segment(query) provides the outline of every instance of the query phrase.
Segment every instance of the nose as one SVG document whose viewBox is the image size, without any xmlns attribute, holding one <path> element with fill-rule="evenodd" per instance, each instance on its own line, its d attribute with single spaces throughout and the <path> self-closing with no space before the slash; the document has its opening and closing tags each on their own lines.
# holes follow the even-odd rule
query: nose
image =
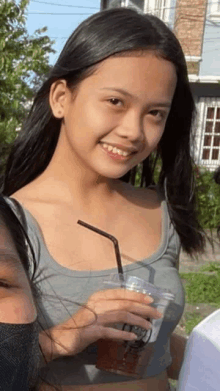
<svg viewBox="0 0 220 391">
<path fill-rule="evenodd" d="M 144 137 L 143 125 L 143 121 L 140 114 L 139 115 L 136 111 L 132 110 L 133 111 L 129 111 L 124 115 L 122 120 L 120 124 L 117 129 L 118 136 L 125 138 L 134 143 L 141 143 L 144 141 L 145 135 Z"/>
</svg>

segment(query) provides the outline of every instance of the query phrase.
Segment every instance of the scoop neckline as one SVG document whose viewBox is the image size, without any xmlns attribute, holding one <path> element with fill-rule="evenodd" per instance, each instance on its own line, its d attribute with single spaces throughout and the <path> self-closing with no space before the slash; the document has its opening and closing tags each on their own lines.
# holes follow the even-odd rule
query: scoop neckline
<svg viewBox="0 0 220 391">
<path fill-rule="evenodd" d="M 69 268 L 59 264 L 52 256 L 49 251 L 47 247 L 42 233 L 38 223 L 32 214 L 21 204 L 22 207 L 26 215 L 31 219 L 33 224 L 37 230 L 40 240 L 41 244 L 44 248 L 46 254 L 53 263 L 52 269 L 62 272 L 62 275 L 74 275 L 78 277 L 87 277 L 89 273 L 89 275 L 101 277 L 107 275 L 111 274 L 115 274 L 118 272 L 117 265 L 115 268 L 98 270 L 81 270 L 69 269 Z M 162 200 L 161 203 L 162 214 L 161 219 L 161 235 L 160 242 L 156 251 L 149 256 L 142 259 L 136 261 L 131 264 L 122 265 L 125 273 L 143 267 L 143 263 L 151 264 L 159 258 L 165 253 L 168 243 L 168 233 L 169 229 L 168 224 L 168 210 L 167 205 L 165 200 Z"/>
</svg>

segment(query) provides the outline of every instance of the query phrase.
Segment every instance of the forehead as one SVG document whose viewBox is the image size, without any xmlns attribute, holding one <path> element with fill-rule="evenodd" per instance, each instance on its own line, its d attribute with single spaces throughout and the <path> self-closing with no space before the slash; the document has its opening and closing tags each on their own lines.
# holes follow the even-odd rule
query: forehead
<svg viewBox="0 0 220 391">
<path fill-rule="evenodd" d="M 119 56 L 115 55 L 101 62 L 94 73 L 83 81 L 85 87 L 91 88 L 101 88 L 107 85 L 110 86 L 116 85 L 127 89 L 131 89 L 133 93 L 143 94 L 149 93 L 151 92 L 160 94 L 168 91 L 172 85 L 176 85 L 177 77 L 175 65 L 171 62 L 162 58 L 152 51 L 148 51 L 144 52 L 138 53 L 133 52 L 126 55 L 126 53 L 120 54 Z"/>
</svg>

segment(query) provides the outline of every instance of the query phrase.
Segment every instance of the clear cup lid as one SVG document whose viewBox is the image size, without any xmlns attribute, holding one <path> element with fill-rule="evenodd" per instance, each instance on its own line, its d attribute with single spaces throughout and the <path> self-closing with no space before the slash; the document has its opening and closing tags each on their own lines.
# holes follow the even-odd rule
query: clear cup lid
<svg viewBox="0 0 220 391">
<path fill-rule="evenodd" d="M 169 289 L 161 288 L 142 279 L 135 276 L 124 275 L 119 276 L 119 274 L 114 274 L 107 277 L 106 277 L 104 281 L 105 285 L 109 285 L 116 288 L 121 287 L 138 292 L 141 292 L 153 297 L 155 301 L 156 300 L 164 299 L 166 300 L 173 301 L 175 297 L 175 296 Z"/>
</svg>

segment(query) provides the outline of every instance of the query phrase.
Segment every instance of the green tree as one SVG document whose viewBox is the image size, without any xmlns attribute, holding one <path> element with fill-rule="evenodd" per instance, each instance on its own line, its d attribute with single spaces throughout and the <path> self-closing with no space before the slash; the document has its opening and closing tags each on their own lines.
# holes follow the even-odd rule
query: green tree
<svg viewBox="0 0 220 391">
<path fill-rule="evenodd" d="M 202 166 L 200 167 L 194 164 L 194 173 L 196 189 L 197 199 L 197 204 L 198 218 L 200 223 L 203 228 L 208 229 L 215 229 L 219 226 L 220 222 L 220 186 L 214 181 L 213 177 L 213 173 L 206 168 Z M 160 158 L 159 158 L 156 165 L 153 178 L 155 183 L 159 182 L 158 181 L 162 163 Z M 135 186 L 140 186 L 141 180 L 142 168 L 142 164 L 139 164 L 137 168 L 135 179 Z"/>
<path fill-rule="evenodd" d="M 197 195 L 198 199 L 199 211 L 199 217 L 201 225 L 205 228 L 210 229 L 215 228 L 219 225 L 220 215 L 220 185 L 216 184 L 213 178 L 213 172 L 211 172 L 207 169 L 203 167 L 195 167 L 196 175 L 196 182 L 198 191 Z"/>
<path fill-rule="evenodd" d="M 1 0 L 0 3 L 0 177 L 4 169 L 5 161 L 10 149 L 10 145 L 16 137 L 17 132 L 20 128 L 29 108 L 34 95 L 39 86 L 50 69 L 49 60 L 49 53 L 55 52 L 52 48 L 53 43 L 45 33 L 48 29 L 45 27 L 34 32 L 33 36 L 29 36 L 26 27 L 26 14 L 28 5 L 30 0 L 19 0 L 16 2 L 13 0 Z"/>
</svg>

